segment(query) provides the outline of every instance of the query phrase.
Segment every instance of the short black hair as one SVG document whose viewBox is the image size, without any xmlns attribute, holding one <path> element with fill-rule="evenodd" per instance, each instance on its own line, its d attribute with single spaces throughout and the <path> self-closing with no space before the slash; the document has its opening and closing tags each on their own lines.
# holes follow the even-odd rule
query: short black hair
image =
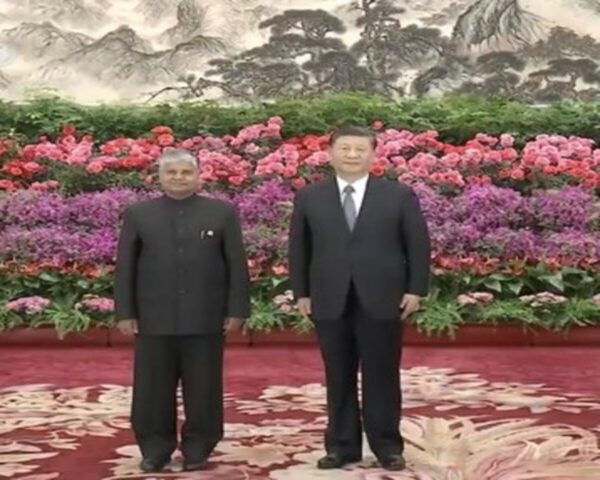
<svg viewBox="0 0 600 480">
<path fill-rule="evenodd" d="M 377 137 L 375 133 L 371 130 L 367 128 L 360 127 L 354 126 L 344 126 L 336 129 L 331 133 L 329 140 L 329 147 L 333 146 L 338 139 L 343 136 L 350 136 L 365 137 L 370 139 L 373 149 L 375 149 L 377 145 Z"/>
</svg>

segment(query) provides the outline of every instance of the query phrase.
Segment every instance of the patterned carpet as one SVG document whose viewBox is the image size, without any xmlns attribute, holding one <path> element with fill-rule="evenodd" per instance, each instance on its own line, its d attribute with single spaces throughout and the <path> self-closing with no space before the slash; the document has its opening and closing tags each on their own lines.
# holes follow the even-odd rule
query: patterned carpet
<svg viewBox="0 0 600 480">
<path fill-rule="evenodd" d="M 142 475 L 138 471 L 139 453 L 128 427 L 131 355 L 128 349 L 4 349 L 0 354 L 0 477 L 24 480 L 100 480 L 166 478 L 180 479 L 369 480 L 551 480 L 600 479 L 600 381 L 598 371 L 600 352 L 589 349 L 406 349 L 403 366 L 404 416 L 401 426 L 407 445 L 405 454 L 409 467 L 405 472 L 391 473 L 376 467 L 372 454 L 365 448 L 364 462 L 335 472 L 317 470 L 314 463 L 322 454 L 322 434 L 325 424 L 325 396 L 318 354 L 313 348 L 258 348 L 236 347 L 226 351 L 226 435 L 212 457 L 209 471 L 181 474 L 181 460 L 177 455 L 164 474 Z"/>
</svg>

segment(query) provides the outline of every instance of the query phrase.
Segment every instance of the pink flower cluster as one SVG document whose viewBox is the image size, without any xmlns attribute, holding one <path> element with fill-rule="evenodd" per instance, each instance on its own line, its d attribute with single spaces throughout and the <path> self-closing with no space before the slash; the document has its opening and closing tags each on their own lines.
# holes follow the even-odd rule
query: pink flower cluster
<svg viewBox="0 0 600 480">
<path fill-rule="evenodd" d="M 95 295 L 87 294 L 83 298 L 75 307 L 79 308 L 83 307 L 88 310 L 93 311 L 104 313 L 110 313 L 114 311 L 114 299 L 105 297 L 100 297 Z"/>
<path fill-rule="evenodd" d="M 473 292 L 466 294 L 462 294 L 457 297 L 457 304 L 461 307 L 472 305 L 483 305 L 491 303 L 494 301 L 494 295 L 490 293 L 486 292 Z"/>
<path fill-rule="evenodd" d="M 282 118 L 277 116 L 269 118 L 266 124 L 259 124 L 251 125 L 240 130 L 236 137 L 232 138 L 230 143 L 232 147 L 238 148 L 244 145 L 259 139 L 281 139 L 281 130 L 284 122 Z"/>
<path fill-rule="evenodd" d="M 156 159 L 164 149 L 175 147 L 188 149 L 197 155 L 201 168 L 201 177 L 204 182 L 217 182 L 236 188 L 276 178 L 298 188 L 323 177 L 328 160 L 328 135 L 309 134 L 284 140 L 281 136 L 283 121 L 280 117 L 272 117 L 264 123 L 247 126 L 234 135 L 225 135 L 221 137 L 197 136 L 177 141 L 170 126 L 157 126 L 144 138 L 116 138 L 96 147 L 90 135 L 84 135 L 78 139 L 73 128 L 66 127 L 56 143 L 42 137 L 38 143 L 21 148 L 4 148 L 4 153 L 15 150 L 21 153 L 14 158 L 7 158 L 0 172 L 0 189 L 11 190 L 19 188 L 54 189 L 57 178 L 48 178 L 47 162 L 57 161 L 85 170 L 90 175 L 96 175 L 106 170 L 126 171 L 135 170 L 150 173 L 156 168 Z M 553 135 L 539 135 L 518 151 L 513 137 L 507 133 L 496 137 L 481 132 L 461 146 L 440 141 L 438 131 L 416 133 L 405 130 L 386 129 L 379 123 L 376 157 L 370 172 L 377 176 L 386 176 L 410 183 L 426 183 L 432 186 L 459 190 L 467 186 L 492 183 L 501 184 L 537 183 L 558 178 L 562 184 L 581 185 L 592 190 L 600 185 L 600 151 L 591 139 Z M 0 138 L 0 146 L 7 142 Z"/>
<path fill-rule="evenodd" d="M 252 167 L 251 163 L 245 160 L 241 156 L 231 153 L 228 154 L 206 150 L 201 150 L 197 153 L 200 166 L 200 175 L 202 180 L 208 182 L 213 182 L 221 180 L 225 181 L 232 185 L 237 186 L 242 184 L 248 180 Z"/>
<path fill-rule="evenodd" d="M 179 146 L 189 150 L 196 151 L 199 162 L 201 179 L 206 182 L 213 182 L 222 181 L 232 186 L 239 186 L 248 182 L 255 173 L 253 164 L 264 155 L 268 155 L 270 148 L 259 144 L 266 142 L 281 142 L 281 128 L 284 121 L 279 117 L 272 117 L 264 124 L 251 125 L 243 129 L 235 136 L 226 135 L 220 138 L 196 136 L 183 141 Z"/>
<path fill-rule="evenodd" d="M 384 132 L 379 138 L 377 150 L 378 158 L 373 168 L 373 173 L 382 175 L 391 169 L 398 173 L 399 180 L 411 182 L 419 180 L 438 185 L 443 184 L 459 188 L 469 185 L 491 183 L 493 177 L 515 181 L 534 181 L 538 179 L 562 175 L 588 188 L 594 188 L 600 185 L 600 149 L 593 149 L 593 140 L 577 137 L 571 137 L 540 135 L 534 140 L 526 144 L 520 156 L 514 146 L 514 138 L 507 134 L 496 137 L 481 133 L 461 147 L 439 142 L 437 132 L 431 131 L 420 134 L 390 129 Z"/>
<path fill-rule="evenodd" d="M 554 294 L 550 292 L 542 292 L 532 295 L 528 295 L 519 297 L 521 301 L 533 307 L 540 307 L 550 305 L 555 305 L 565 303 L 567 300 L 567 298 L 563 296 Z"/>
<path fill-rule="evenodd" d="M 291 290 L 286 290 L 283 294 L 275 295 L 274 302 L 282 313 L 290 313 L 296 309 L 297 309 L 294 299 L 293 294 Z"/>
<path fill-rule="evenodd" d="M 48 299 L 38 296 L 32 296 L 28 297 L 22 297 L 15 300 L 11 301 L 6 304 L 6 309 L 10 311 L 28 314 L 29 315 L 33 315 L 38 314 L 42 312 L 50 305 L 50 301 Z"/>
<path fill-rule="evenodd" d="M 38 162 L 43 159 L 48 159 L 57 161 L 72 165 L 83 165 L 87 164 L 93 151 L 94 143 L 93 138 L 89 135 L 84 135 L 79 141 L 71 132 L 61 137 L 55 142 L 50 142 L 46 137 L 42 137 L 38 143 L 25 146 L 22 152 L 22 160 L 30 162 Z"/>
</svg>

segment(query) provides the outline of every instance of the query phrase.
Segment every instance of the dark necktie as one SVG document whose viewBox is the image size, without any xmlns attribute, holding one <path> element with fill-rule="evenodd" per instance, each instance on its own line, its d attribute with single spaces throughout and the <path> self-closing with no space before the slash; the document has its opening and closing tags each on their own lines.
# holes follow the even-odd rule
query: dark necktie
<svg viewBox="0 0 600 480">
<path fill-rule="evenodd" d="M 351 231 L 353 230 L 355 225 L 357 216 L 356 207 L 352 194 L 356 191 L 351 185 L 347 185 L 343 190 L 344 195 L 342 204 L 347 223 Z"/>
</svg>

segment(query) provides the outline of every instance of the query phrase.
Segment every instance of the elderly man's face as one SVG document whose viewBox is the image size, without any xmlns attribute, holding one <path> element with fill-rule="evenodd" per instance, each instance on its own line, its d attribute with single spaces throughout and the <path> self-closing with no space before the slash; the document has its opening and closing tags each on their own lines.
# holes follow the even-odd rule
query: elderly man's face
<svg viewBox="0 0 600 480">
<path fill-rule="evenodd" d="M 164 192 L 170 196 L 177 198 L 186 197 L 196 192 L 200 186 L 198 168 L 185 161 L 177 161 L 165 165 L 159 169 L 159 182 Z"/>
<path fill-rule="evenodd" d="M 337 174 L 344 178 L 357 178 L 368 173 L 375 156 L 375 152 L 371 138 L 360 136 L 346 135 L 338 138 L 329 150 L 330 158 L 330 162 Z"/>
</svg>

